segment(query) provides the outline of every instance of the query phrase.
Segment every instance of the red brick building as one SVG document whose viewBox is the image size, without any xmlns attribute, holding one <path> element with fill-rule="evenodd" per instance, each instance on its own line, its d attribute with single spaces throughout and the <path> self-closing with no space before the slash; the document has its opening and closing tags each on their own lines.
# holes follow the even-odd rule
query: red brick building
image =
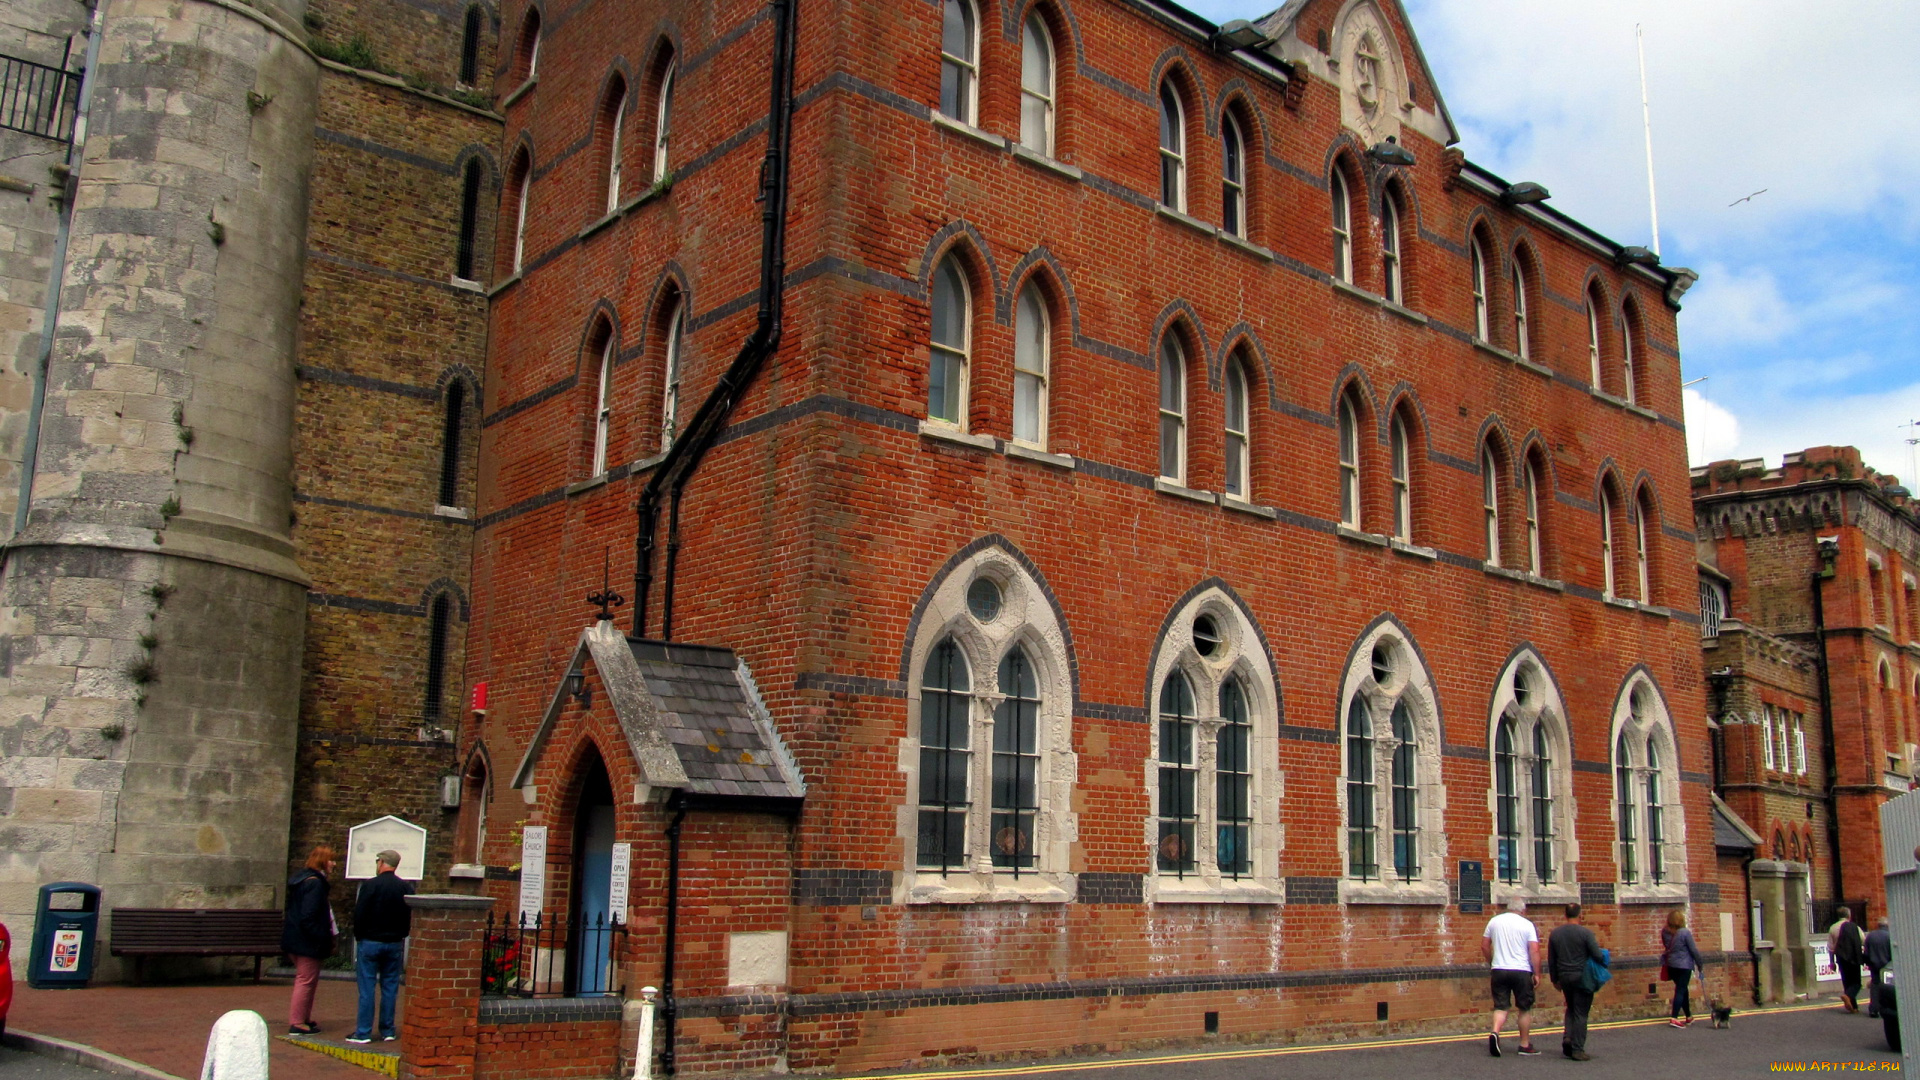
<svg viewBox="0 0 1920 1080">
<path fill-rule="evenodd" d="M 1912 787 L 1920 692 L 1920 599 L 1916 599 L 1920 529 L 1911 495 L 1897 480 L 1866 467 L 1853 447 L 1817 447 L 1786 455 L 1781 468 L 1768 470 L 1761 460 L 1722 461 L 1693 470 L 1693 497 L 1701 565 L 1703 659 L 1721 747 L 1720 788 L 1727 802 L 1765 842 L 1756 869 L 1784 877 L 1783 933 L 1762 932 L 1776 949 L 1806 952 L 1805 932 L 1828 926 L 1834 905 L 1845 902 L 1875 918 L 1886 911 L 1879 806 Z M 1812 973 L 1803 958 L 1775 972 L 1790 993 L 1789 975 L 1804 989 Z"/>
<path fill-rule="evenodd" d="M 636 989 L 671 975 L 680 1068 L 861 1068 L 1174 1042 L 1455 1027 L 1486 1007 L 1477 904 L 1528 897 L 1544 930 L 1577 900 L 1627 970 L 1611 1007 L 1639 1008 L 1666 912 L 1687 906 L 1710 952 L 1735 946 L 1745 915 L 1716 861 L 1674 313 L 1692 275 L 1615 244 L 1467 161 L 1402 7 L 1392 0 L 1294 2 L 1255 25 L 1214 26 L 1170 4 L 1103 0 L 799 6 L 779 347 L 721 407 L 700 408 L 756 338 L 768 84 L 784 3 L 510 3 L 503 9 L 498 90 L 507 121 L 465 664 L 489 702 L 465 746 L 464 842 L 502 878 L 546 828 L 531 916 L 625 916 L 596 983 L 601 945 L 578 941 L 548 990 Z M 530 1033 L 616 1059 L 608 998 L 480 1004 L 481 1057 Z M 584 601 L 608 582 L 629 596 L 615 633 Z M 602 883 L 626 859 L 627 897 Z"/>
</svg>

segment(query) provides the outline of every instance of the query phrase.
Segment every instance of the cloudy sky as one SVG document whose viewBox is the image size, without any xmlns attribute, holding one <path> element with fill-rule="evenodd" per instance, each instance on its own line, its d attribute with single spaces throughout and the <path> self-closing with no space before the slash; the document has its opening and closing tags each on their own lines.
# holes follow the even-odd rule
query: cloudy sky
<svg viewBox="0 0 1920 1080">
<path fill-rule="evenodd" d="M 1685 378 L 1709 377 L 1686 392 L 1690 450 L 1696 464 L 1727 457 L 1763 457 L 1776 465 L 1784 452 L 1825 444 L 1857 444 L 1873 467 L 1916 480 L 1908 421 L 1920 420 L 1920 146 L 1905 130 L 1906 109 L 1920 99 L 1920 70 L 1901 49 L 1920 37 L 1920 1 L 1860 0 L 1833 6 L 1756 0 L 1406 0 L 1470 159 L 1513 181 L 1536 180 L 1553 191 L 1555 206 L 1625 244 L 1651 241 L 1634 29 L 1644 25 L 1664 260 L 1703 275 L 1685 299 L 1680 328 Z M 1259 0 L 1187 0 L 1189 8 L 1216 21 L 1261 15 L 1276 4 Z"/>
</svg>

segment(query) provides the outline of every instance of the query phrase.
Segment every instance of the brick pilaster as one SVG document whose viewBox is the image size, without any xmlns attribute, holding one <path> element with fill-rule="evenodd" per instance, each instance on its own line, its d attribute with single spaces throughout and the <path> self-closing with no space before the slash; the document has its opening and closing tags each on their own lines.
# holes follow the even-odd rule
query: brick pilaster
<svg viewBox="0 0 1920 1080">
<path fill-rule="evenodd" d="M 407 898 L 413 914 L 407 966 L 404 1011 L 402 1020 L 400 1076 L 409 1080 L 471 1080 L 475 1073 L 477 1016 L 481 985 L 480 972 L 487 917 L 493 902 L 487 897 L 452 895 L 416 895 Z"/>
</svg>

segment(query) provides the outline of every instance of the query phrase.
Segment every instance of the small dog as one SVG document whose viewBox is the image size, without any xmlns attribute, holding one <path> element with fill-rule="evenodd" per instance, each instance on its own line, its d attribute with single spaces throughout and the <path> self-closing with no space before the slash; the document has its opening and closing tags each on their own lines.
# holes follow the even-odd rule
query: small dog
<svg viewBox="0 0 1920 1080">
<path fill-rule="evenodd" d="M 1712 1026 L 1717 1029 L 1730 1028 L 1733 1008 L 1718 998 L 1710 1000 L 1710 1008 L 1712 1020 Z"/>
</svg>

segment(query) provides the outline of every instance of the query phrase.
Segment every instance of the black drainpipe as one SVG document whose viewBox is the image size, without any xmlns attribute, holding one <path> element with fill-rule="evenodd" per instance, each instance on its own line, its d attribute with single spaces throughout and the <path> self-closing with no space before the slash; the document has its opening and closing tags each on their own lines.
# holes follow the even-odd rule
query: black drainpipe
<svg viewBox="0 0 1920 1080">
<path fill-rule="evenodd" d="M 1748 952 L 1752 971 L 1751 978 L 1752 994 L 1755 1006 L 1763 1005 L 1760 986 L 1760 958 L 1757 947 L 1758 936 L 1753 925 L 1754 910 L 1750 869 L 1751 863 L 1757 859 L 1757 847 L 1750 849 L 1742 865 L 1742 878 L 1744 889 L 1747 915 L 1749 922 L 1749 941 Z"/>
<path fill-rule="evenodd" d="M 662 1053 L 662 1065 L 665 1076 L 673 1076 L 676 1071 L 676 1052 L 675 1048 L 677 1009 L 675 991 L 675 965 L 680 868 L 680 846 L 682 827 L 687 811 L 676 792 L 674 816 L 666 832 L 669 843 L 668 874 L 664 937 L 664 952 L 661 995 L 664 1033 L 664 1047 Z"/>
<path fill-rule="evenodd" d="M 766 360 L 778 349 L 782 334 L 783 297 L 798 0 L 772 0 L 775 39 L 772 61 L 767 150 L 759 177 L 763 240 L 756 328 L 648 481 L 637 506 L 634 637 L 646 637 L 653 556 L 661 494 L 670 488 L 669 530 L 663 593 L 661 639 L 672 641 L 675 574 L 680 543 L 680 507 L 684 488 L 723 430 L 732 411 Z"/>
<path fill-rule="evenodd" d="M 1842 871 L 1842 854 L 1837 809 L 1837 759 L 1832 708 L 1827 641 L 1822 582 L 1834 576 L 1834 560 L 1837 556 L 1837 546 L 1817 539 L 1821 567 L 1811 576 L 1814 628 L 1817 646 L 1818 684 L 1824 747 L 1823 760 L 1827 778 L 1825 803 L 1827 808 L 1826 830 L 1829 840 L 1833 895 L 1835 904 L 1846 903 Z"/>
</svg>

